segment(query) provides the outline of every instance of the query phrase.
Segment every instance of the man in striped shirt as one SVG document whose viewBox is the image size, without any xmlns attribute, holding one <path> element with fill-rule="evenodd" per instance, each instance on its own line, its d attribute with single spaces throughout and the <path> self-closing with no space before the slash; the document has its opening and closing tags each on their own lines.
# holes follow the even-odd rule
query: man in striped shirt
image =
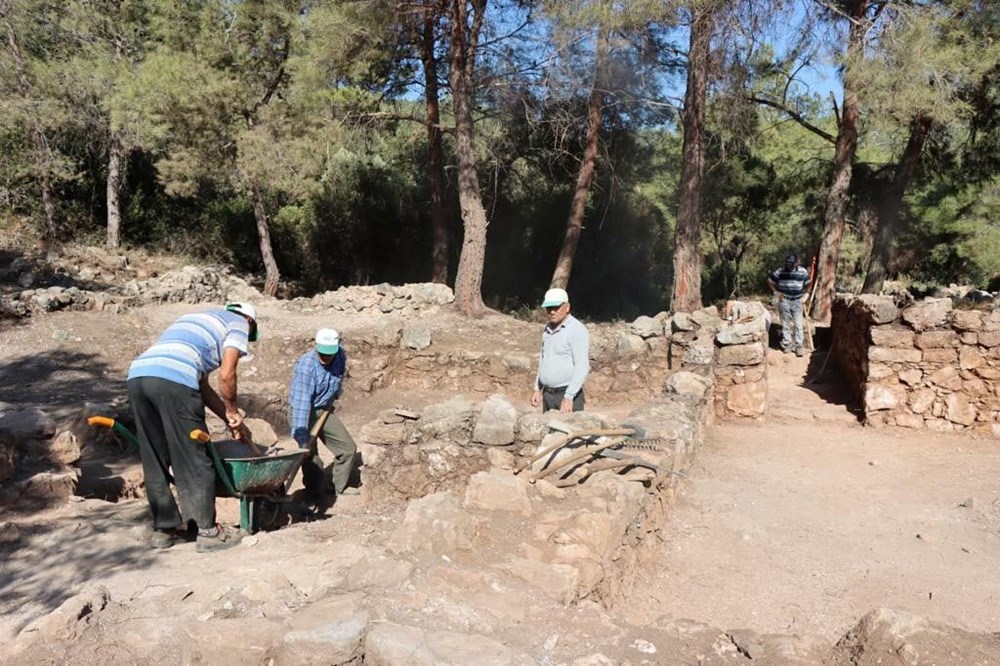
<svg viewBox="0 0 1000 666">
<path fill-rule="evenodd" d="M 137 427 L 146 491 L 153 519 L 154 532 L 151 544 L 154 548 L 167 548 L 182 537 L 181 530 L 193 522 L 197 528 L 197 551 L 204 552 L 223 549 L 239 543 L 239 531 L 217 525 L 215 518 L 215 469 L 204 445 L 191 439 L 189 435 L 195 429 L 207 430 L 205 411 L 206 406 L 226 422 L 235 438 L 248 441 L 252 438 L 237 407 L 237 363 L 248 351 L 248 342 L 257 340 L 256 310 L 250 303 L 230 303 L 224 308 L 184 315 L 171 324 L 152 347 L 138 357 L 130 366 L 127 385 L 130 403 Z M 209 375 L 219 368 L 219 394 L 209 384 Z M 179 508 L 170 489 L 170 469 L 177 489 Z"/>
<path fill-rule="evenodd" d="M 338 332 L 333 329 L 320 329 L 315 336 L 315 345 L 296 362 L 289 393 L 289 419 L 293 437 L 301 447 L 310 451 L 302 466 L 305 503 L 313 505 L 322 513 L 336 495 L 357 494 L 357 489 L 348 486 L 356 463 L 357 449 L 355 442 L 340 419 L 333 413 L 334 401 L 341 395 L 346 366 L 346 353 L 341 345 Z M 318 437 L 335 457 L 333 463 L 325 468 L 321 465 L 310 436 L 311 429 L 320 417 L 324 418 Z"/>
<path fill-rule="evenodd" d="M 767 282 L 776 300 L 782 324 L 782 348 L 785 353 L 794 353 L 800 357 L 805 355 L 803 344 L 804 335 L 802 302 L 811 278 L 808 271 L 799 265 L 797 255 L 793 253 L 787 256 L 784 266 L 777 269 L 768 276 Z"/>
</svg>

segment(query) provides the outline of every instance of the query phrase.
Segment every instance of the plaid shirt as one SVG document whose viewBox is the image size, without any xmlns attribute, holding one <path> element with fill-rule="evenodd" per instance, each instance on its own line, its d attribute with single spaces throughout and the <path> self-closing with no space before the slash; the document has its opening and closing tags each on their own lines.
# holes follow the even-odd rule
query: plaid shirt
<svg viewBox="0 0 1000 666">
<path fill-rule="evenodd" d="M 313 349 L 303 355 L 295 365 L 289 395 L 292 437 L 303 447 L 308 443 L 310 422 L 314 411 L 332 404 L 342 391 L 342 383 L 346 368 L 346 354 L 342 346 L 329 365 L 322 365 L 317 354 Z"/>
</svg>

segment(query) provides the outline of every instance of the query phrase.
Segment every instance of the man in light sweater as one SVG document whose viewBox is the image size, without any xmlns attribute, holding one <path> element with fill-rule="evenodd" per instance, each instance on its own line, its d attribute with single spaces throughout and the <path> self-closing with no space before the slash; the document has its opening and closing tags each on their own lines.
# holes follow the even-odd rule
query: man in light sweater
<svg viewBox="0 0 1000 666">
<path fill-rule="evenodd" d="M 555 409 L 563 412 L 582 411 L 585 405 L 583 386 L 589 372 L 589 335 L 584 324 L 571 315 L 568 295 L 564 289 L 554 288 L 546 292 L 542 305 L 548 315 L 548 323 L 543 331 L 541 356 L 531 399 L 532 407 L 542 406 L 543 412 Z"/>
</svg>

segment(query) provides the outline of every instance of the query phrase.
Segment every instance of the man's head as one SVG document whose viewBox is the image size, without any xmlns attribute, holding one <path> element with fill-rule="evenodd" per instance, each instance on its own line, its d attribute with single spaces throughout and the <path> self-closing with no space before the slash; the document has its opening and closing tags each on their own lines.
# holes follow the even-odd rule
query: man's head
<svg viewBox="0 0 1000 666">
<path fill-rule="evenodd" d="M 790 253 L 786 258 L 785 262 L 785 266 L 786 270 L 791 270 L 798 266 L 798 256 L 794 253 Z"/>
<path fill-rule="evenodd" d="M 333 329 L 325 328 L 317 331 L 315 339 L 315 349 L 320 361 L 322 365 L 327 365 L 331 362 L 338 352 L 340 348 L 340 340 L 339 333 Z"/>
<path fill-rule="evenodd" d="M 550 325 L 559 325 L 566 317 L 570 311 L 570 307 L 568 295 L 564 289 L 558 288 L 552 288 L 547 291 L 543 300 L 542 306 L 546 311 L 548 315 L 548 320 Z"/>
<path fill-rule="evenodd" d="M 253 342 L 258 341 L 259 333 L 257 322 L 257 314 L 256 309 L 251 303 L 245 302 L 232 302 L 225 305 L 227 311 L 242 315 L 249 322 L 249 330 L 248 341 Z"/>
</svg>

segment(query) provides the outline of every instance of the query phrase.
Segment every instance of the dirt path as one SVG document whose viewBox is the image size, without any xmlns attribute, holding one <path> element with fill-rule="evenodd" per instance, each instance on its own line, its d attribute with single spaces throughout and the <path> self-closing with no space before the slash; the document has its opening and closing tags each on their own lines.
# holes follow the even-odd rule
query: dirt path
<svg viewBox="0 0 1000 666">
<path fill-rule="evenodd" d="M 816 395 L 831 387 L 822 385 L 802 386 L 807 361 L 778 356 L 770 364 L 772 413 L 765 424 L 720 424 L 700 454 L 664 536 L 663 564 L 636 588 L 649 592 L 634 599 L 624 615 L 648 623 L 659 617 L 695 619 L 724 627 L 747 627 L 761 632 L 812 633 L 834 638 L 850 627 L 865 612 L 876 607 L 890 607 L 975 631 L 1000 631 L 1000 581 L 995 574 L 1000 566 L 1000 496 L 996 487 L 1000 472 L 1000 448 L 995 440 L 923 432 L 887 431 L 861 427 L 836 397 Z"/>
</svg>

